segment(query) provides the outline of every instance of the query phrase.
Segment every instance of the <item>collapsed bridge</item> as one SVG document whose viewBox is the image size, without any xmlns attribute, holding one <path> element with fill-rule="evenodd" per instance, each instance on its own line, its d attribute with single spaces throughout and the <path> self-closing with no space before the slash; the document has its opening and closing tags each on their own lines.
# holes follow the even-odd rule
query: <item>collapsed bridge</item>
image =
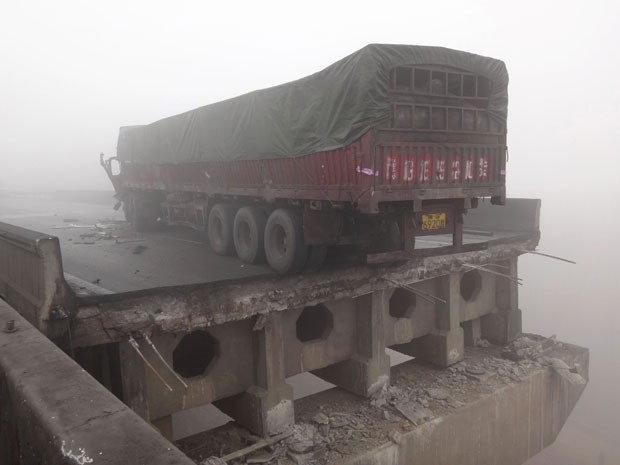
<svg viewBox="0 0 620 465">
<path fill-rule="evenodd" d="M 518 305 L 518 257 L 535 249 L 539 239 L 539 200 L 508 199 L 506 207 L 480 206 L 465 218 L 463 245 L 455 252 L 441 255 L 443 245 L 451 245 L 451 238 L 435 238 L 434 247 L 418 250 L 415 258 L 389 264 L 336 264 L 318 273 L 281 277 L 268 274 L 231 280 L 177 285 L 112 293 L 64 274 L 58 238 L 2 223 L 0 239 L 0 295 L 12 308 L 2 304 L 1 323 L 14 319 L 19 330 L 0 335 L 3 351 L 0 362 L 3 384 L 3 412 L 8 411 L 15 428 L 2 436 L 2 449 L 26 457 L 44 453 L 50 463 L 64 463 L 70 442 L 86 451 L 84 457 L 96 450 L 103 455 L 94 457 L 95 462 L 117 463 L 130 457 L 151 457 L 148 463 L 190 463 L 190 459 L 143 425 L 135 413 L 158 428 L 164 437 L 174 437 L 172 416 L 180 411 L 213 403 L 251 433 L 265 437 L 289 431 L 299 435 L 299 422 L 310 421 L 323 404 L 328 424 L 335 425 L 332 405 L 348 406 L 349 424 L 360 411 L 370 418 L 367 398 L 389 397 L 396 410 L 371 424 L 380 431 L 366 441 L 368 447 L 343 453 L 336 434 L 328 449 L 331 454 L 312 456 L 326 463 L 345 457 L 350 463 L 368 463 L 378 460 L 387 463 L 448 463 L 465 450 L 489 447 L 488 463 L 521 463 L 552 442 L 583 389 L 587 373 L 587 351 L 575 347 L 550 345 L 544 355 L 556 361 L 506 368 L 521 370 L 511 384 L 495 384 L 481 373 L 463 368 L 468 380 L 455 379 L 453 398 L 464 390 L 462 400 L 437 399 L 454 410 L 437 411 L 436 418 L 411 414 L 411 405 L 397 402 L 419 382 L 440 377 L 449 368 L 486 366 L 499 349 L 477 347 L 489 341 L 503 347 L 521 335 L 521 311 Z M 296 401 L 287 378 L 308 371 L 340 388 Z M 31 391 L 33 385 L 66 386 L 68 373 L 76 374 L 70 390 L 52 395 L 56 402 Z M 471 420 L 492 417 L 496 428 L 471 435 L 461 431 Z M 386 348 L 414 357 L 413 361 L 391 369 Z M 39 334 L 51 339 L 96 379 L 89 378 Z M 4 402 L 15 403 L 21 398 L 35 416 L 18 409 L 5 409 Z M 493 440 L 511 432 L 511 447 L 492 447 Z M 130 440 L 119 441 L 112 430 L 122 423 Z M 288 452 L 282 460 L 296 461 L 308 451 Z M 42 367 L 35 351 L 44 352 L 49 363 Z M 193 459 L 188 442 L 176 443 Z M 21 383 L 24 370 L 32 385 L 28 389 Z M 419 436 L 423 435 L 430 444 L 420 450 Z M 25 342 L 33 352 L 32 357 L 23 357 Z M 126 273 L 130 259 L 114 272 Z M 110 391 L 130 407 L 134 414 L 110 395 Z M 446 437 L 459 444 L 450 450 Z M 472 384 L 486 389 L 464 389 Z M 20 357 L 18 367 L 10 357 Z M 92 403 L 76 403 L 89 397 Z"/>
</svg>

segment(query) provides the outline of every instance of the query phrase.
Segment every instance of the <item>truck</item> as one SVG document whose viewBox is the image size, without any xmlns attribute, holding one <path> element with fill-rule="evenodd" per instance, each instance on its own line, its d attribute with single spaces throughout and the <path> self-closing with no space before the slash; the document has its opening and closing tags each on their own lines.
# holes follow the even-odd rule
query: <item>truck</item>
<svg viewBox="0 0 620 465">
<path fill-rule="evenodd" d="M 504 205 L 506 197 L 507 71 L 503 61 L 461 51 L 428 46 L 371 44 L 314 74 L 292 82 L 214 103 L 145 125 L 124 127 L 120 130 L 116 157 L 101 160 L 127 218 L 138 232 L 164 225 L 185 225 L 204 232 L 212 249 L 219 255 L 235 254 L 245 263 L 265 262 L 280 275 L 320 269 L 330 247 L 349 245 L 380 261 L 417 254 L 416 237 L 432 235 L 452 235 L 449 253 L 459 250 L 463 243 L 463 215 L 486 197 L 493 204 Z"/>
</svg>

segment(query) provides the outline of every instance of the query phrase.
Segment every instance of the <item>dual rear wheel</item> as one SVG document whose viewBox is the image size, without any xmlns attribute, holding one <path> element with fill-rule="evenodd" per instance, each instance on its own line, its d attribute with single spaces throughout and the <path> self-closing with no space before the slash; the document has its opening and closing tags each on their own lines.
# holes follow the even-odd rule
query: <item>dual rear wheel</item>
<svg viewBox="0 0 620 465">
<path fill-rule="evenodd" d="M 303 271 L 313 272 L 319 270 L 326 258 L 327 246 L 307 246 L 304 241 L 302 216 L 300 212 L 294 209 L 286 208 L 275 209 L 269 214 L 262 208 L 254 206 L 241 207 L 236 212 L 232 205 L 220 203 L 212 207 L 208 220 L 207 231 L 212 250 L 221 255 L 230 255 L 235 251 L 240 260 L 246 263 L 256 264 L 266 260 L 270 267 L 279 274 L 291 274 Z"/>
</svg>

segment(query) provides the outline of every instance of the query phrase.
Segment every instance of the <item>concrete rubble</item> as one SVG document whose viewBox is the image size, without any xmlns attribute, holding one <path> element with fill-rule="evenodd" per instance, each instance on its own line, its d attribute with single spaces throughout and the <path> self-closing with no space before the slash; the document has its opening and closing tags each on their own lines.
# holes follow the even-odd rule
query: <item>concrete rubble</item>
<svg viewBox="0 0 620 465">
<path fill-rule="evenodd" d="M 519 338 L 508 346 L 500 347 L 486 344 L 468 349 L 463 360 L 446 369 L 438 369 L 429 365 L 411 361 L 392 368 L 392 384 L 383 388 L 372 399 L 365 399 L 334 389 L 296 401 L 296 422 L 291 436 L 277 444 L 268 447 L 261 456 L 270 464 L 325 464 L 352 460 L 360 454 L 377 448 L 387 442 L 402 444 L 407 433 L 428 422 L 448 416 L 483 396 L 487 396 L 507 386 L 515 385 L 534 373 L 551 368 L 574 385 L 585 384 L 585 380 L 578 372 L 580 368 L 564 361 L 556 354 L 568 350 L 553 338 L 528 335 Z M 230 423 L 222 428 L 178 441 L 177 446 L 198 463 L 210 456 L 219 456 L 244 447 L 258 439 L 234 424 Z M 249 456 L 232 463 L 238 465 L 257 462 Z"/>
</svg>

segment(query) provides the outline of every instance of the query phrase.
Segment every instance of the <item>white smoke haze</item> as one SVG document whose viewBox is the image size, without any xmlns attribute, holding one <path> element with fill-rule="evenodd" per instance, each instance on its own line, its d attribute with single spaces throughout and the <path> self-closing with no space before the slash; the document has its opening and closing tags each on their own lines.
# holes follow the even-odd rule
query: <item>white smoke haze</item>
<svg viewBox="0 0 620 465">
<path fill-rule="evenodd" d="M 616 140 L 620 134 L 620 6 L 618 2 L 531 1 L 507 2 L 446 0 L 439 2 L 200 2 L 113 1 L 5 2 L 0 11 L 0 189 L 38 190 L 73 189 L 112 189 L 98 162 L 99 152 L 114 156 L 119 126 L 145 123 L 260 88 L 279 84 L 311 74 L 371 42 L 446 46 L 505 60 L 510 75 L 508 195 L 543 198 L 541 250 L 578 260 L 577 267 L 530 256 L 521 260 L 521 272 L 526 284 L 520 295 L 525 329 L 591 347 L 592 381 L 571 420 L 607 438 L 620 438 L 620 391 L 619 284 L 620 151 Z"/>
</svg>

